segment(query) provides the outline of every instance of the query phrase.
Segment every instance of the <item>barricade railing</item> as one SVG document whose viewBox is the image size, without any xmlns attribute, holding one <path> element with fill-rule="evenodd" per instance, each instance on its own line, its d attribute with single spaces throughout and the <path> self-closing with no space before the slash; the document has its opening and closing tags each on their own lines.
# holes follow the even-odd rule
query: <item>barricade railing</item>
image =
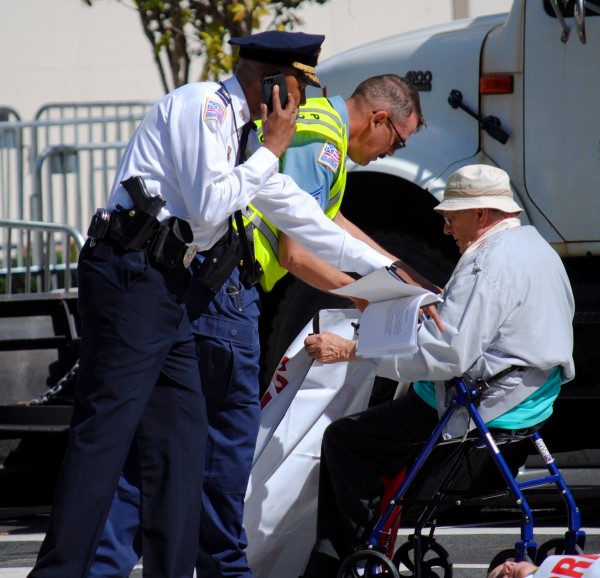
<svg viewBox="0 0 600 578">
<path fill-rule="evenodd" d="M 27 293 L 40 293 L 58 290 L 69 291 L 76 286 L 75 275 L 78 256 L 85 241 L 84 236 L 76 228 L 66 225 L 20 220 L 0 219 L 0 294 L 8 295 Z"/>
<path fill-rule="evenodd" d="M 8 106 L 4 106 L 0 105 L 0 121 L 17 121 L 21 120 L 20 114 L 13 108 Z"/>
<path fill-rule="evenodd" d="M 7 108 L 0 107 L 0 114 L 4 109 L 4 115 L 0 115 L 0 218 L 25 219 L 34 220 L 38 217 L 31 213 L 29 200 L 32 193 L 33 183 L 29 176 L 33 177 L 37 159 L 41 152 L 52 146 L 69 145 L 78 146 L 83 144 L 87 147 L 93 143 L 119 142 L 129 140 L 139 123 L 144 117 L 152 103 L 133 103 L 126 103 L 127 108 L 115 108 L 117 114 L 109 116 L 96 116 L 107 110 L 109 106 L 115 107 L 118 103 L 107 103 L 107 107 L 101 107 L 98 103 L 82 104 L 67 118 L 67 106 L 55 105 L 48 105 L 47 115 L 58 107 L 63 118 L 49 118 L 32 121 L 15 120 L 14 114 Z M 86 118 L 77 118 L 87 110 L 92 116 Z M 109 172 L 104 181 L 112 182 L 113 173 Z M 82 191 L 83 196 L 89 196 L 86 191 Z M 86 187 L 88 182 L 82 182 L 82 186 Z"/>
<path fill-rule="evenodd" d="M 0 106 L 0 125 L 4 125 L 4 128 L 0 128 L 0 217 L 13 215 L 22 217 L 22 208 L 19 203 L 24 200 L 17 195 L 2 194 L 5 191 L 22 191 L 24 184 L 24 163 L 22 141 L 22 131 L 10 124 L 21 120 L 17 111 L 10 107 Z"/>
<path fill-rule="evenodd" d="M 57 120 L 103 117 L 115 115 L 124 116 L 131 116 L 146 112 L 152 107 L 155 102 L 154 100 L 135 100 L 131 101 L 96 101 L 68 102 L 48 103 L 39 108 L 34 115 L 34 120 Z"/>
<path fill-rule="evenodd" d="M 22 121 L 14 109 L 0 106 L 0 294 L 7 291 L 43 291 L 62 286 L 70 287 L 74 280 L 72 273 L 76 262 L 71 257 L 78 251 L 83 239 L 80 231 L 85 231 L 95 208 L 104 206 L 121 156 L 127 142 L 152 105 L 152 101 L 107 101 L 80 103 L 51 103 L 39 109 L 34 121 Z M 62 280 L 57 279 L 60 272 L 66 275 Z"/>
<path fill-rule="evenodd" d="M 63 145 L 77 145 L 81 143 L 95 143 L 128 140 L 155 101 L 89 101 L 91 102 L 57 103 L 50 103 L 43 106 L 36 112 L 34 120 L 50 124 L 40 124 L 40 128 L 36 131 L 34 147 L 36 157 L 43 150 L 49 146 Z"/>
<path fill-rule="evenodd" d="M 98 207 L 104 207 L 110 190 L 119 160 L 126 145 L 126 141 L 48 147 L 36 159 L 31 198 L 30 214 L 34 220 L 48 222 L 66 223 L 82 231 L 86 230 L 92 215 Z"/>
</svg>

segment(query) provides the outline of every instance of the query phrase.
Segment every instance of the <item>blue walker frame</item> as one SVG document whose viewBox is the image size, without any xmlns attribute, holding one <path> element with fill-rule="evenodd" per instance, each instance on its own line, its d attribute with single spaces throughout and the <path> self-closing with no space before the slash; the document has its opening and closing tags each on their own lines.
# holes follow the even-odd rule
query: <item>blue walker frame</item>
<svg viewBox="0 0 600 578">
<path fill-rule="evenodd" d="M 397 567 L 386 560 L 391 560 L 395 544 L 399 522 L 399 513 L 405 494 L 436 446 L 444 443 L 442 433 L 455 411 L 461 407 L 466 408 L 475 426 L 471 433 L 478 433 L 479 437 L 466 437 L 451 441 L 474 442 L 478 448 L 486 447 L 493 459 L 521 511 L 521 526 L 520 539 L 514 545 L 514 557 L 516 561 L 530 560 L 538 562 L 538 545 L 534 538 L 533 514 L 523 491 L 530 488 L 554 485 L 560 493 L 567 507 L 568 527 L 559 553 L 572 554 L 584 552 L 586 534 L 581 528 L 580 513 L 573 496 L 538 430 L 515 439 L 531 438 L 548 471 L 547 475 L 520 482 L 516 480 L 499 449 L 493 434 L 482 419 L 477 409 L 478 401 L 482 393 L 493 381 L 515 369 L 511 367 L 487 380 L 473 380 L 466 376 L 452 379 L 448 384 L 457 391 L 430 437 L 411 466 L 380 517 L 371 534 L 368 544 L 354 553 L 345 560 L 337 578 L 343 578 L 363 575 L 359 573 L 345 574 L 357 561 L 371 559 L 370 571 L 364 575 L 377 575 L 383 566 L 386 577 L 393 578 L 400 576 Z M 420 516 L 413 536 L 414 558 L 414 578 L 420 578 L 427 573 L 423 565 L 421 538 L 421 531 L 428 523 L 444 497 L 462 463 L 456 458 L 434 496 Z M 444 548 L 436 548 L 438 555 L 442 552 L 446 554 Z M 503 433 L 508 430 L 496 430 Z M 434 525 L 431 534 L 431 540 L 433 536 Z"/>
</svg>

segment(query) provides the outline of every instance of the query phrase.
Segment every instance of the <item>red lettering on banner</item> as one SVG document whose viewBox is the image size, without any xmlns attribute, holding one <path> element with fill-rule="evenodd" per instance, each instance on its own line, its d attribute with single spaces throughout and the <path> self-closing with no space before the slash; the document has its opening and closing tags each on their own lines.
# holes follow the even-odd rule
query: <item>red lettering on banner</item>
<svg viewBox="0 0 600 578">
<path fill-rule="evenodd" d="M 280 386 L 275 385 L 275 390 L 278 395 L 287 385 L 288 385 L 289 381 L 279 373 L 281 372 L 285 372 L 287 368 L 286 365 L 290 357 L 284 356 L 281 360 L 278 368 L 276 372 L 275 371 L 274 381 L 279 382 Z"/>
<path fill-rule="evenodd" d="M 275 380 L 281 384 L 280 386 L 275 385 L 276 392 L 279 394 L 288 384 L 290 382 L 280 374 L 276 372 Z"/>
<path fill-rule="evenodd" d="M 272 395 L 268 392 L 266 392 L 262 397 L 260 401 L 260 409 L 263 410 L 266 405 L 272 400 Z"/>
<path fill-rule="evenodd" d="M 582 560 L 578 560 L 574 558 L 561 558 L 554 567 L 551 572 L 560 576 L 567 576 L 570 578 L 580 578 L 583 576 L 583 569 L 587 569 L 592 563 L 592 561 Z M 578 570 L 580 567 L 582 570 Z"/>
<path fill-rule="evenodd" d="M 277 395 L 288 385 L 289 381 L 285 378 L 278 372 L 282 371 L 286 371 L 286 365 L 289 360 L 289 357 L 285 356 L 281 360 L 279 366 L 274 375 L 272 382 L 279 382 L 280 385 L 274 384 L 275 390 L 274 394 Z M 260 401 L 260 405 L 261 411 L 273 398 L 273 394 L 267 390 L 263 396 Z"/>
<path fill-rule="evenodd" d="M 286 371 L 286 364 L 289 360 L 289 357 L 285 356 L 281 359 L 278 369 L 276 370 L 278 371 Z"/>
</svg>

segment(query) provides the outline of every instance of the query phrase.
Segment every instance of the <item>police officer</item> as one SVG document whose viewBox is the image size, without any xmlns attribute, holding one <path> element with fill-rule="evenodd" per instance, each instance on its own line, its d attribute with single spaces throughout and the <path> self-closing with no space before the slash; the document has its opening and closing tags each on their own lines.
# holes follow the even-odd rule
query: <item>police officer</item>
<svg viewBox="0 0 600 578">
<path fill-rule="evenodd" d="M 316 203 L 290 179 L 278 173 L 278 161 L 295 133 L 296 107 L 311 76 L 322 36 L 272 31 L 245 41 L 255 59 L 241 59 L 235 76 L 222 83 L 194 83 L 175 90 L 156 104 L 141 124 L 124 153 L 109 200 L 109 227 L 94 227 L 79 259 L 79 279 L 82 350 L 71 433 L 47 534 L 30 577 L 77 577 L 87 576 L 128 452 L 139 470 L 143 497 L 141 516 L 145 573 L 156 578 L 191 576 L 197 551 L 200 509 L 199 504 L 207 435 L 207 420 L 194 343 L 182 299 L 189 282 L 188 259 L 195 249 L 206 251 L 228 232 L 228 216 L 252 202 L 278 226 L 337 267 L 364 274 L 391 261 L 348 235 L 316 210 Z M 245 163 L 235 166 L 243 124 L 252 119 L 262 119 L 266 141 Z M 275 86 L 271 114 L 263 103 L 261 78 L 274 72 L 284 73 L 289 96 L 287 107 L 282 109 Z M 250 142 L 256 144 L 256 134 L 250 133 Z"/>
<path fill-rule="evenodd" d="M 257 326 L 259 311 L 258 293 L 254 287 L 245 287 L 239 278 L 239 270 L 235 269 L 215 297 L 198 282 L 198 273 L 205 256 L 200 254 L 193 265 L 196 275 L 187 299 L 198 350 L 203 389 L 207 398 L 209 422 L 209 441 L 204 483 L 200 546 L 197 569 L 198 576 L 251 576 L 244 550 L 246 539 L 242 524 L 244 498 L 259 424 L 258 385 L 259 342 Z M 385 254 L 382 248 L 341 216 L 339 211 L 346 180 L 346 154 L 357 163 L 365 164 L 381 156 L 394 153 L 409 136 L 424 124 L 417 93 L 414 87 L 396 75 L 384 75 L 363 81 L 347 101 L 341 97 L 309 99 L 301 108 L 293 144 L 280 159 L 280 167 L 316 199 L 327 216 L 340 221 L 373 247 Z M 266 292 L 285 274 L 284 264 L 303 280 L 325 290 L 349 283 L 352 278 L 314 256 L 281 232 L 251 204 L 246 214 L 254 229 L 254 250 L 263 270 L 259 283 Z M 135 537 L 138 517 L 139 492 L 135 478 L 125 476 L 120 480 L 118 492 L 90 577 L 127 575 L 139 558 L 140 546 Z M 396 135 L 387 118 L 393 118 L 402 136 Z"/>
</svg>

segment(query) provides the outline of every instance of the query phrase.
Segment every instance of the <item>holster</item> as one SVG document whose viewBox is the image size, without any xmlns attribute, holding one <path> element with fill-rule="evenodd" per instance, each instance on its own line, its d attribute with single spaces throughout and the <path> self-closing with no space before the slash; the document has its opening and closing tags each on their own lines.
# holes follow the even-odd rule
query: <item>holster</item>
<svg viewBox="0 0 600 578">
<path fill-rule="evenodd" d="M 234 215 L 238 232 L 240 236 L 240 240 L 242 260 L 240 264 L 240 281 L 247 290 L 258 283 L 263 272 L 262 265 L 255 259 L 253 237 L 254 224 L 250 223 L 245 227 L 241 211 L 236 211 Z"/>
<path fill-rule="evenodd" d="M 191 227 L 187 221 L 174 217 L 170 217 L 159 224 L 149 249 L 149 255 L 153 262 L 161 266 L 168 268 L 175 267 L 178 263 L 183 261 L 183 257 L 188 248 L 187 243 L 191 243 L 193 239 L 193 235 Z"/>
<path fill-rule="evenodd" d="M 216 294 L 221 287 L 229 277 L 236 266 L 238 266 L 242 258 L 240 242 L 237 234 L 231 226 L 229 231 L 209 250 L 205 254 L 205 258 L 198 272 L 197 278 L 202 284 L 205 287 Z"/>
<path fill-rule="evenodd" d="M 149 247 L 160 224 L 156 217 L 140 209 L 123 210 L 112 211 L 110 218 L 110 231 L 111 237 L 121 245 L 125 250 L 142 251 Z"/>
<path fill-rule="evenodd" d="M 246 289 L 248 289 L 258 283 L 263 273 L 262 267 L 258 261 L 254 261 L 248 264 L 244 260 L 240 268 L 240 280 Z"/>
</svg>

